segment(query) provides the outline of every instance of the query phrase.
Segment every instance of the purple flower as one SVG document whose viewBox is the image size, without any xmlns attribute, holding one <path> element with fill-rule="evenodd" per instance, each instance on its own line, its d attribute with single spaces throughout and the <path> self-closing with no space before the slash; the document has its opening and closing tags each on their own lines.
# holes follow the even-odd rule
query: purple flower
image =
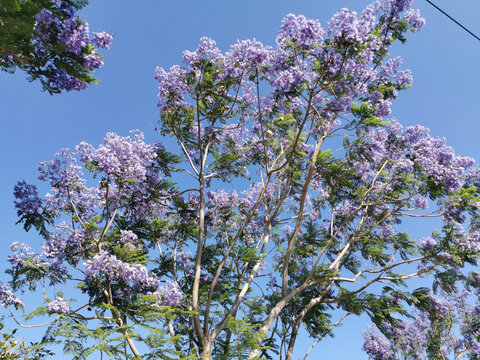
<svg viewBox="0 0 480 360">
<path fill-rule="evenodd" d="M 209 204 L 211 212 L 220 211 L 228 207 L 231 208 L 237 205 L 238 201 L 238 193 L 234 190 L 229 193 L 223 190 L 219 190 L 217 191 L 209 191 L 207 194 L 209 200 Z"/>
<path fill-rule="evenodd" d="M 453 307 L 451 303 L 447 300 L 438 298 L 433 298 L 433 294 L 430 294 L 434 300 L 433 309 L 437 314 L 438 316 L 442 316 L 443 317 L 452 312 L 453 311 Z"/>
<path fill-rule="evenodd" d="M 10 305 L 19 306 L 23 307 L 25 305 L 23 303 L 18 297 L 14 296 L 9 285 L 5 284 L 0 284 L 0 306 L 6 306 Z"/>
<path fill-rule="evenodd" d="M 426 251 L 429 250 L 433 249 L 437 244 L 436 240 L 435 240 L 432 238 L 429 237 L 421 239 L 420 244 L 421 248 Z"/>
<path fill-rule="evenodd" d="M 187 85 L 187 71 L 183 68 L 177 65 L 173 65 L 167 73 L 162 67 L 157 67 L 154 78 L 158 80 L 159 88 L 158 98 L 159 100 L 158 106 L 166 109 L 167 113 L 169 107 L 172 106 L 191 107 L 185 100 L 184 96 L 188 93 L 189 89 Z"/>
<path fill-rule="evenodd" d="M 182 298 L 183 298 L 183 294 L 176 284 L 172 282 L 167 280 L 164 287 L 159 288 L 158 290 L 150 294 L 156 296 L 158 301 L 155 304 L 155 306 L 176 306 L 180 303 Z"/>
<path fill-rule="evenodd" d="M 93 40 L 96 46 L 100 48 L 102 48 L 109 49 L 113 39 L 113 35 L 111 33 L 107 32 L 98 32 L 100 33 L 93 32 L 94 36 Z"/>
<path fill-rule="evenodd" d="M 22 243 L 15 242 L 11 244 L 10 248 L 14 253 L 7 258 L 12 267 L 9 271 L 13 274 L 21 274 L 27 268 L 38 268 L 44 271 L 48 269 L 50 265 L 49 263 L 42 260 L 41 255 L 29 250 L 31 250 L 30 246 Z"/>
<path fill-rule="evenodd" d="M 414 201 L 416 207 L 424 210 L 428 208 L 429 206 L 428 200 L 424 197 L 422 196 L 418 196 Z"/>
<path fill-rule="evenodd" d="M 50 10 L 46 9 L 42 9 L 40 12 L 35 15 L 35 19 L 37 24 L 41 24 L 48 27 L 49 26 L 54 22 L 56 18 Z"/>
<path fill-rule="evenodd" d="M 385 225 L 381 226 L 381 231 L 383 236 L 388 236 L 392 235 L 395 231 L 393 227 L 392 226 L 387 224 L 388 225 Z"/>
<path fill-rule="evenodd" d="M 192 253 L 190 252 L 182 252 L 177 254 L 177 265 L 182 267 L 184 270 L 185 271 L 188 266 L 192 264 L 192 260 L 194 257 Z"/>
<path fill-rule="evenodd" d="M 14 188 L 14 195 L 16 199 L 14 203 L 17 210 L 17 214 L 19 217 L 27 214 L 31 214 L 36 212 L 40 210 L 42 206 L 42 200 L 39 198 L 37 188 L 35 185 L 28 184 L 24 181 L 17 183 Z"/>
<path fill-rule="evenodd" d="M 74 18 L 70 18 L 63 23 L 58 38 L 59 41 L 65 43 L 67 46 L 67 51 L 79 55 L 84 47 L 89 43 L 89 28 L 88 23 L 79 20 Z"/>
<path fill-rule="evenodd" d="M 155 153 L 152 147 L 143 142 L 144 137 L 143 133 L 136 131 L 131 131 L 134 135 L 132 140 L 131 136 L 125 137 L 121 137 L 114 133 L 108 133 L 102 145 L 95 149 L 90 145 L 84 142 L 80 143 L 76 148 L 78 154 L 80 155 L 83 162 L 92 162 L 96 164 L 98 171 L 105 172 L 111 180 L 115 181 L 134 180 L 142 180 L 146 179 L 147 169 L 155 157 Z"/>
<path fill-rule="evenodd" d="M 178 287 L 174 283 L 167 280 L 166 285 L 158 290 L 162 304 L 168 306 L 177 306 L 180 302 L 183 296 L 183 294 Z"/>
<path fill-rule="evenodd" d="M 92 54 L 84 56 L 84 65 L 87 69 L 92 70 L 98 69 L 104 65 L 102 57 L 100 54 L 94 52 Z"/>
<path fill-rule="evenodd" d="M 364 338 L 364 343 L 362 348 L 372 359 L 377 360 L 386 360 L 390 358 L 394 355 L 390 342 L 381 334 L 376 326 L 371 326 L 364 332 L 362 334 Z"/>
<path fill-rule="evenodd" d="M 58 48 L 58 43 L 62 43 L 66 45 L 66 49 L 61 56 L 66 56 L 72 59 L 72 54 L 75 56 L 73 60 L 90 72 L 103 66 L 102 56 L 97 53 L 91 44 L 96 44 L 98 47 L 109 48 L 112 39 L 112 35 L 106 32 L 98 33 L 94 33 L 94 38 L 90 41 L 89 34 L 89 24 L 75 16 L 76 9 L 65 1 L 52 1 L 57 11 L 53 12 L 47 9 L 43 9 L 35 15 L 35 21 L 34 28 L 37 34 L 32 40 L 34 51 L 40 57 L 45 58 L 49 56 L 51 47 Z M 47 79 L 48 85 L 61 90 L 81 90 L 86 88 L 87 84 L 79 79 L 77 75 L 63 67 L 58 67 L 56 61 L 50 60 L 44 65 L 49 74 Z M 64 15 L 57 17 L 59 12 Z M 51 60 L 57 57 L 50 56 Z"/>
<path fill-rule="evenodd" d="M 158 279 L 154 274 L 150 274 L 145 266 L 137 263 L 127 263 L 119 260 L 116 256 L 103 251 L 96 255 L 90 260 L 84 261 L 85 273 L 88 276 L 97 276 L 100 274 L 105 274 L 112 281 L 122 281 L 133 286 L 134 287 L 141 290 L 155 288 L 158 286 Z"/>
<path fill-rule="evenodd" d="M 410 10 L 413 2 L 413 0 L 383 0 L 381 3 L 381 7 L 383 8 L 385 12 L 390 13 L 395 16 L 397 16 L 402 12 L 409 10 Z"/>
<path fill-rule="evenodd" d="M 50 314 L 62 314 L 66 315 L 67 314 L 71 311 L 69 302 L 60 297 L 55 300 L 49 303 L 48 306 L 48 310 Z"/>
<path fill-rule="evenodd" d="M 49 237 L 42 245 L 42 253 L 47 259 L 51 259 L 55 265 L 61 262 L 66 258 L 70 261 L 79 261 L 82 257 L 82 252 L 85 248 L 85 241 L 86 237 L 84 233 L 80 231 L 76 231 L 73 233 L 69 231 L 60 231 L 56 232 L 51 232 Z"/>
<path fill-rule="evenodd" d="M 43 41 L 48 41 L 56 37 L 56 33 L 61 23 L 59 19 L 55 17 L 51 11 L 47 9 L 42 9 L 39 13 L 35 15 L 35 23 L 34 28 L 37 32 L 40 37 Z"/>
<path fill-rule="evenodd" d="M 57 87 L 60 89 L 64 89 L 68 91 L 75 90 L 82 90 L 87 88 L 87 84 L 70 75 L 63 69 L 57 69 L 52 65 L 47 66 L 52 73 L 49 79 L 49 81 L 52 85 Z"/>
<path fill-rule="evenodd" d="M 284 49 L 289 47 L 289 43 L 293 43 L 300 46 L 303 51 L 322 42 L 323 38 L 324 32 L 318 20 L 307 19 L 305 16 L 301 15 L 288 14 L 282 21 L 279 33 L 276 39 L 276 42 L 280 49 Z"/>
<path fill-rule="evenodd" d="M 480 342 L 478 341 L 474 341 L 472 346 L 469 351 L 469 352 L 472 356 L 473 359 L 476 359 L 480 358 Z"/>
<path fill-rule="evenodd" d="M 255 71 L 257 68 L 269 65 L 271 60 L 272 52 L 270 47 L 264 46 L 261 42 L 254 40 L 247 40 L 239 41 L 235 44 L 231 46 L 231 50 L 225 55 L 225 63 L 228 70 L 238 74 L 242 71 Z"/>
<path fill-rule="evenodd" d="M 420 16 L 420 12 L 417 8 L 417 10 L 410 9 L 406 14 L 406 18 L 410 26 L 412 26 L 413 30 L 413 31 L 417 32 L 418 31 L 424 26 L 426 22 L 424 18 Z"/>
<path fill-rule="evenodd" d="M 119 240 L 122 245 L 130 244 L 134 244 L 137 243 L 138 239 L 138 237 L 136 234 L 129 230 L 121 230 L 120 233 L 120 238 Z"/>
<path fill-rule="evenodd" d="M 223 56 L 220 50 L 216 47 L 216 43 L 213 39 L 206 37 L 202 37 L 199 44 L 198 49 L 192 52 L 185 49 L 183 56 L 183 59 L 185 63 L 191 66 L 195 66 L 202 58 L 209 58 L 214 64 L 218 62 L 223 60 Z"/>
</svg>

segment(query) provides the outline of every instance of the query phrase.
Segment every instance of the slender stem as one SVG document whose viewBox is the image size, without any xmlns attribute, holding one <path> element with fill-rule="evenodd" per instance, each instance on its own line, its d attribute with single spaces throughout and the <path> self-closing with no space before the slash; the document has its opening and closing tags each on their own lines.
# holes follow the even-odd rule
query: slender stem
<svg viewBox="0 0 480 360">
<path fill-rule="evenodd" d="M 327 331 L 325 334 L 318 338 L 306 353 L 303 359 L 304 360 L 308 359 L 307 358 L 310 353 L 314 348 L 328 333 Z M 341 324 L 342 321 L 348 316 L 352 314 L 353 313 L 348 313 L 344 315 L 335 323 L 330 327 L 333 328 Z"/>
<path fill-rule="evenodd" d="M 199 317 L 199 291 L 201 272 L 201 262 L 203 253 L 205 225 L 205 185 L 203 167 L 204 161 L 202 147 L 200 115 L 197 110 L 198 141 L 198 147 L 200 154 L 200 168 L 198 172 L 199 188 L 199 224 L 197 250 L 195 264 L 195 271 L 192 292 L 192 309 L 195 313 L 193 316 L 193 323 L 195 331 L 199 338 L 201 347 L 204 348 L 206 345 L 206 335 L 202 328 Z M 197 109 L 199 108 L 199 98 L 198 94 L 196 99 L 197 103 Z"/>
<path fill-rule="evenodd" d="M 24 325 L 19 322 L 15 317 L 11 309 L 11 307 L 12 306 L 8 305 L 8 308 L 12 318 L 17 325 L 23 328 L 35 328 L 42 327 L 46 325 L 50 324 L 58 320 L 58 318 L 51 320 L 42 324 L 30 325 Z"/>
</svg>

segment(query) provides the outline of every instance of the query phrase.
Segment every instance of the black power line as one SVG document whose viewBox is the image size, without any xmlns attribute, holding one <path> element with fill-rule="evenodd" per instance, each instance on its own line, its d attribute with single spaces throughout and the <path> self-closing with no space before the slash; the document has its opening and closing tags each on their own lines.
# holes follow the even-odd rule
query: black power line
<svg viewBox="0 0 480 360">
<path fill-rule="evenodd" d="M 426 1 L 454 22 L 463 29 L 475 38 L 480 41 L 480 37 L 475 34 L 448 14 L 436 5 L 429 0 L 426 0 Z"/>
</svg>

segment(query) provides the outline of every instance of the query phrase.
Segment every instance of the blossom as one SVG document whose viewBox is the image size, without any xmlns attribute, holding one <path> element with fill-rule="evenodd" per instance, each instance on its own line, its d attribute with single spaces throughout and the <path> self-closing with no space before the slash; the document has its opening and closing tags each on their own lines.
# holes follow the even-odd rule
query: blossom
<svg viewBox="0 0 480 360">
<path fill-rule="evenodd" d="M 308 19 L 302 15 L 287 14 L 282 21 L 279 33 L 276 39 L 276 42 L 280 49 L 288 48 L 290 42 L 298 45 L 303 49 L 307 49 L 322 42 L 324 32 L 318 20 Z"/>
<path fill-rule="evenodd" d="M 80 143 L 76 148 L 78 154 L 80 155 L 83 162 L 94 162 L 98 171 L 105 172 L 111 180 L 117 181 L 128 180 L 145 180 L 148 167 L 155 157 L 155 153 L 152 147 L 143 142 L 144 137 L 143 133 L 136 131 L 132 131 L 133 137 L 122 137 L 114 133 L 108 133 L 102 145 L 95 149 L 90 145 L 84 142 Z"/>
<path fill-rule="evenodd" d="M 180 290 L 175 283 L 167 280 L 164 287 L 162 287 L 155 293 L 159 300 L 159 304 L 166 306 L 177 306 L 180 302 L 183 296 L 183 294 Z"/>
<path fill-rule="evenodd" d="M 453 307 L 451 303 L 448 300 L 434 297 L 433 296 L 433 294 L 430 294 L 433 298 L 434 301 L 433 307 L 433 311 L 435 311 L 436 312 L 438 316 L 442 316 L 443 317 L 447 315 L 449 313 L 453 311 Z"/>
<path fill-rule="evenodd" d="M 187 70 L 177 65 L 175 65 L 170 68 L 169 72 L 158 66 L 155 71 L 155 78 L 158 82 L 158 97 L 159 101 L 158 106 L 162 108 L 171 106 L 190 107 L 190 105 L 186 102 L 184 97 L 188 93 L 189 89 L 187 85 Z"/>
<path fill-rule="evenodd" d="M 37 188 L 35 185 L 28 184 L 24 181 L 17 183 L 14 188 L 14 195 L 16 199 L 14 203 L 17 210 L 17 215 L 22 216 L 26 214 L 31 214 L 39 211 L 42 206 L 42 200 L 39 198 Z"/>
<path fill-rule="evenodd" d="M 270 46 L 265 46 L 260 42 L 254 39 L 252 40 L 246 40 L 238 41 L 236 44 L 232 45 L 230 51 L 225 54 L 225 60 L 224 60 L 227 72 L 235 72 L 235 75 L 239 75 L 243 71 L 247 71 L 252 72 L 261 67 L 267 66 L 270 64 L 272 53 Z"/>
<path fill-rule="evenodd" d="M 90 260 L 84 260 L 85 274 L 90 277 L 105 274 L 111 280 L 115 282 L 122 281 L 133 286 L 133 287 L 141 289 L 150 289 L 158 286 L 158 279 L 154 274 L 150 274 L 145 266 L 140 264 L 123 262 L 114 255 L 110 254 L 106 251 L 102 251 Z"/>
<path fill-rule="evenodd" d="M 5 306 L 12 305 L 19 306 L 23 307 L 24 305 L 22 301 L 18 297 L 14 296 L 12 291 L 9 285 L 7 284 L 0 284 L 0 306 Z"/>
<path fill-rule="evenodd" d="M 54 88 L 61 90 L 81 90 L 87 88 L 87 83 L 80 78 L 85 79 L 85 78 L 78 76 L 78 71 L 74 74 L 66 67 L 58 66 L 57 62 L 59 54 L 62 58 L 68 58 L 68 61 L 74 61 L 85 68 L 83 73 L 97 69 L 103 66 L 102 58 L 93 47 L 94 44 L 99 48 L 109 48 L 113 37 L 110 33 L 106 32 L 94 33 L 94 39 L 89 39 L 89 24 L 85 21 L 75 16 L 76 9 L 70 4 L 64 1 L 52 1 L 52 9 L 43 9 L 34 16 L 35 20 L 34 27 L 36 34 L 32 40 L 33 51 L 36 56 L 47 59 L 45 66 L 46 79 L 45 83 Z M 52 56 L 50 49 L 54 48 L 59 49 L 58 44 L 62 44 L 66 49 L 60 54 L 56 52 Z"/>
<path fill-rule="evenodd" d="M 50 314 L 62 314 L 66 315 L 67 314 L 71 311 L 69 302 L 60 297 L 55 300 L 49 303 L 48 306 L 48 310 Z"/>
<path fill-rule="evenodd" d="M 425 210 L 426 209 L 429 207 L 428 201 L 425 197 L 421 196 L 418 196 L 414 201 L 415 205 L 417 208 Z"/>
<path fill-rule="evenodd" d="M 420 242 L 420 245 L 423 250 L 430 250 L 434 248 L 437 244 L 437 241 L 432 238 L 428 237 L 427 238 L 423 238 Z"/>
<path fill-rule="evenodd" d="M 420 12 L 418 9 L 414 10 L 415 9 L 409 9 L 406 14 L 406 18 L 408 22 L 412 27 L 415 32 L 419 31 L 425 24 L 425 20 L 422 16 L 421 18 Z"/>
<path fill-rule="evenodd" d="M 87 69 L 92 70 L 98 69 L 103 66 L 103 62 L 102 57 L 100 54 L 96 53 L 92 53 L 92 54 L 84 56 L 84 65 Z"/>
<path fill-rule="evenodd" d="M 94 36 L 93 41 L 97 47 L 109 49 L 113 39 L 113 35 L 111 33 L 107 32 L 93 32 Z"/>
<path fill-rule="evenodd" d="M 393 351 L 389 341 L 381 334 L 376 327 L 372 326 L 366 331 L 362 333 L 364 339 L 364 343 L 362 349 L 371 357 L 375 360 L 387 360 L 393 356 Z"/>
<path fill-rule="evenodd" d="M 127 244 L 135 244 L 138 240 L 138 236 L 133 232 L 129 230 L 120 230 L 120 240 L 119 238 L 120 243 L 124 245 Z"/>
<path fill-rule="evenodd" d="M 400 13 L 406 11 L 410 10 L 413 3 L 413 0 L 383 0 L 380 5 L 384 10 L 385 12 L 389 13 L 394 16 L 398 17 Z"/>
</svg>

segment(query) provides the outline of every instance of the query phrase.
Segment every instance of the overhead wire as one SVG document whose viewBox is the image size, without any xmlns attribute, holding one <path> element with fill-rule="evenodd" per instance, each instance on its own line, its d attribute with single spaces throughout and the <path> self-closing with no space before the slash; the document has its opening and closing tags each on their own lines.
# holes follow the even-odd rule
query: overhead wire
<svg viewBox="0 0 480 360">
<path fill-rule="evenodd" d="M 447 13 L 439 7 L 429 0 L 426 0 L 426 1 L 450 19 L 476 39 L 479 41 L 480 41 L 480 37 L 475 34 Z"/>
</svg>

